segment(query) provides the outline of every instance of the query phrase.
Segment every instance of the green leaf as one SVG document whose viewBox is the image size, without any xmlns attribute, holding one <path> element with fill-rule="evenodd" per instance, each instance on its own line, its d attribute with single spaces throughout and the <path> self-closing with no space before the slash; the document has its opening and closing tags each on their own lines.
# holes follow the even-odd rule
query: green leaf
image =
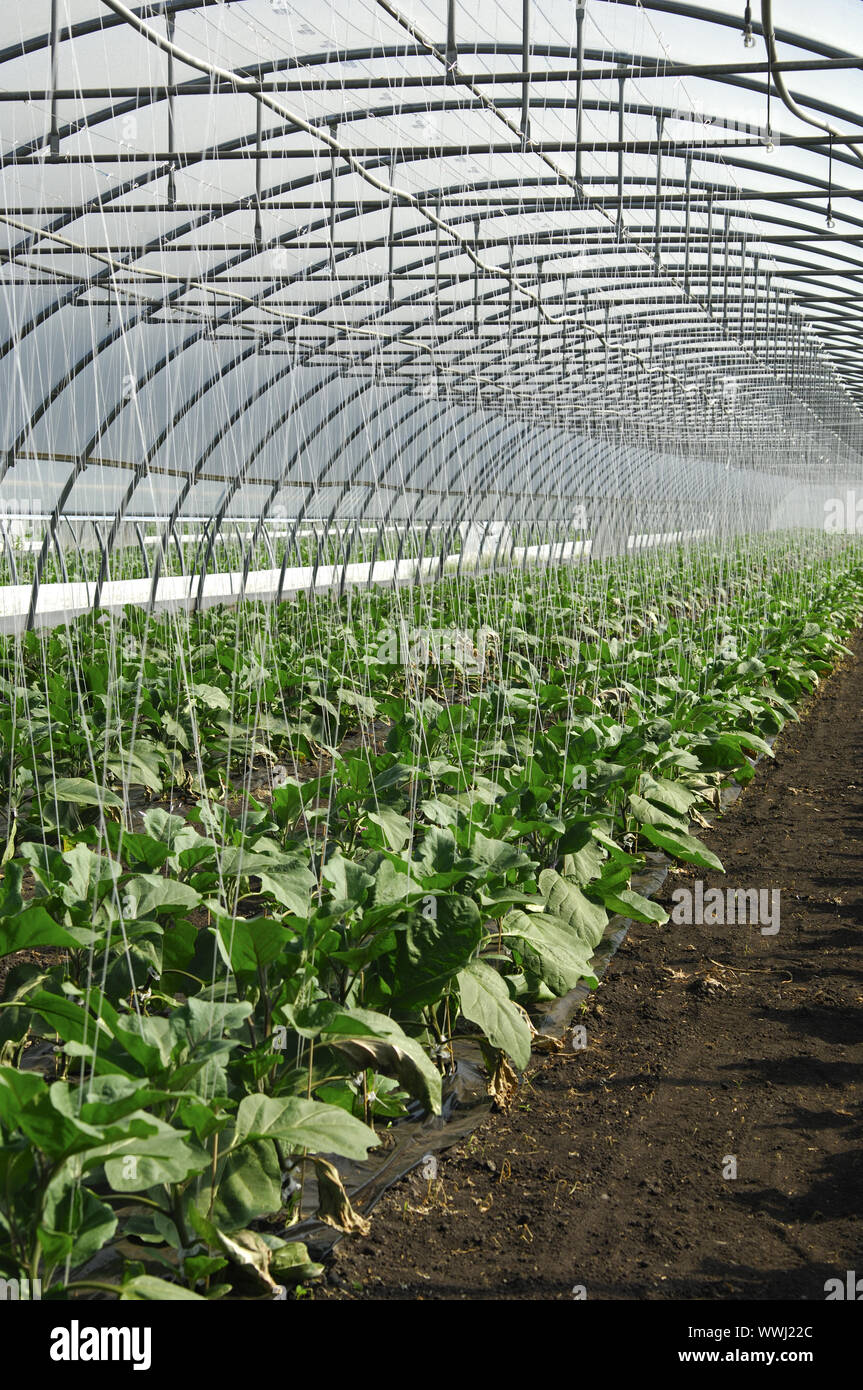
<svg viewBox="0 0 863 1390">
<path fill-rule="evenodd" d="M 566 856 L 568 876 L 583 886 L 595 879 L 602 871 L 604 856 L 600 846 L 591 834 L 589 826 L 583 822 L 577 822 L 569 827 L 559 843 L 558 850 Z"/>
<path fill-rule="evenodd" d="M 222 1232 L 231 1232 L 247 1228 L 250 1223 L 278 1212 L 282 1206 L 280 1166 L 275 1144 L 270 1140 L 254 1140 L 221 1154 L 217 1168 L 215 1197 L 212 1208 L 212 1226 Z M 210 1210 L 211 1181 L 209 1172 L 198 1180 L 195 1191 L 188 1192 L 186 1208 L 190 1225 L 196 1206 L 203 1211 Z M 219 1248 L 218 1237 L 213 1248 Z"/>
<path fill-rule="evenodd" d="M 644 798 L 654 804 L 666 807 L 681 816 L 686 816 L 697 798 L 696 794 L 680 782 L 667 779 L 655 779 L 646 773 L 641 780 L 641 792 Z"/>
<path fill-rule="evenodd" d="M 181 1285 L 147 1274 L 134 1276 L 121 1286 L 120 1301 L 206 1301 L 202 1296 Z"/>
<path fill-rule="evenodd" d="M 378 1145 L 381 1141 L 371 1128 L 339 1107 L 301 1098 L 291 1097 L 279 1099 L 253 1093 L 243 1098 L 237 1112 L 234 1145 L 239 1146 L 254 1139 L 267 1138 L 277 1140 L 294 1152 L 306 1149 L 313 1153 L 333 1153 L 360 1161 L 365 1158 L 369 1149 Z"/>
<path fill-rule="evenodd" d="M 592 951 L 601 939 L 607 923 L 607 914 L 603 909 L 590 901 L 574 883 L 569 882 L 554 870 L 548 869 L 539 874 L 539 886 L 550 912 L 565 921 L 572 929 L 579 941 Z"/>
<path fill-rule="evenodd" d="M 665 806 L 657 805 L 634 793 L 629 797 L 628 808 L 636 820 L 642 825 L 664 827 L 687 834 L 689 822 L 687 817 Z"/>
<path fill-rule="evenodd" d="M 582 980 L 588 981 L 593 988 L 598 981 L 591 969 L 588 948 L 577 940 L 568 924 L 548 914 L 528 914 L 517 908 L 502 921 L 503 938 L 515 940 L 528 968 L 542 979 L 552 992 L 560 998 Z"/>
<path fill-rule="evenodd" d="M 0 956 L 37 946 L 61 946 L 76 949 L 80 943 L 62 926 L 54 922 L 42 906 L 36 904 L 13 916 L 0 918 Z"/>
<path fill-rule="evenodd" d="M 259 917 L 246 919 L 219 917 L 217 935 L 220 951 L 224 960 L 235 973 L 257 975 L 258 969 L 264 969 L 282 956 L 286 944 L 291 938 L 291 933 L 275 918 Z"/>
<path fill-rule="evenodd" d="M 478 907 L 472 899 L 458 895 L 431 896 L 431 915 L 416 914 L 403 932 L 399 932 L 396 956 L 396 977 L 392 988 L 401 1006 L 416 1007 L 437 1001 L 448 983 L 472 958 L 483 937 L 483 929 Z"/>
<path fill-rule="evenodd" d="M 38 1240 L 48 1264 L 59 1264 L 69 1258 L 73 1267 L 90 1258 L 105 1246 L 115 1233 L 118 1223 L 114 1211 L 106 1204 L 100 1201 L 89 1189 L 79 1186 L 64 1173 L 60 1182 L 56 1180 L 49 1184 L 42 1205 L 42 1220 L 37 1232 Z"/>
<path fill-rule="evenodd" d="M 195 697 L 210 709 L 231 712 L 231 702 L 226 693 L 219 688 L 209 684 L 201 683 L 192 683 L 191 690 Z"/>
<path fill-rule="evenodd" d="M 190 1177 L 203 1172 L 212 1161 L 208 1151 L 189 1141 L 184 1131 L 179 1131 L 150 1115 L 154 1127 L 158 1126 L 158 1133 L 139 1138 L 133 1136 L 111 1144 L 104 1166 L 107 1180 L 112 1189 L 119 1192 L 145 1191 L 155 1185 L 183 1183 Z"/>
<path fill-rule="evenodd" d="M 367 819 L 378 826 L 382 832 L 385 843 L 393 850 L 398 851 L 402 849 L 409 840 L 411 832 L 411 824 L 409 820 L 392 808 L 382 804 L 378 811 L 372 811 L 367 814 Z"/>
<path fill-rule="evenodd" d="M 108 788 L 98 786 L 93 782 L 80 778 L 57 778 L 48 784 L 46 791 L 48 798 L 52 796 L 58 801 L 71 804 L 122 808 L 124 804 L 123 800 Z"/>
<path fill-rule="evenodd" d="M 419 1042 L 407 1036 L 393 1019 L 374 1011 L 357 1008 L 348 1009 L 338 1005 L 325 1005 L 326 1019 L 319 1033 L 321 1039 L 344 1053 L 361 1069 L 371 1068 L 385 1075 L 394 1076 L 409 1095 L 419 1100 L 433 1113 L 441 1113 L 441 1077 Z"/>
<path fill-rule="evenodd" d="M 307 918 L 311 910 L 312 893 L 316 886 L 316 880 L 306 864 L 299 864 L 277 872 L 258 870 L 262 893 L 268 893 L 283 907 L 296 916 Z"/>
<path fill-rule="evenodd" d="M 603 901 L 608 910 L 639 921 L 661 924 L 669 920 L 669 914 L 662 906 L 646 898 L 634 890 L 623 888 L 603 893 Z M 597 884 L 597 890 L 602 892 L 601 884 Z"/>
<path fill-rule="evenodd" d="M 669 830 L 664 827 L 644 824 L 640 831 L 650 842 L 677 858 L 704 868 L 709 868 L 724 874 L 724 868 L 719 858 L 692 836 L 676 831 Z"/>
<path fill-rule="evenodd" d="M 144 920 L 162 911 L 188 910 L 200 905 L 202 895 L 190 886 L 177 880 L 153 873 L 133 876 L 123 885 L 124 909 L 126 917 Z"/>
<path fill-rule="evenodd" d="M 531 1031 L 527 1020 L 511 999 L 505 982 L 497 971 L 482 960 L 470 962 L 458 975 L 458 981 L 462 1013 L 467 1020 L 477 1024 L 491 1044 L 509 1055 L 518 1067 L 523 1070 L 530 1060 L 531 1042 Z"/>
<path fill-rule="evenodd" d="M 285 1284 L 291 1284 L 307 1279 L 318 1279 L 324 1272 L 324 1266 L 311 1260 L 306 1245 L 301 1242 L 287 1242 L 273 1252 L 270 1262 L 270 1271 L 274 1278 Z"/>
</svg>

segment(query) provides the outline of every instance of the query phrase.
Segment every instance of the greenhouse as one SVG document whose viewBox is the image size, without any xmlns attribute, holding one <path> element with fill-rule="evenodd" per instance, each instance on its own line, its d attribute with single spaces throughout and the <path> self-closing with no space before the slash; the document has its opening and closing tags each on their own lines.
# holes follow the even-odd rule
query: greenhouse
<svg viewBox="0 0 863 1390">
<path fill-rule="evenodd" d="M 317 0 L 21 0 L 0 10 L 0 1297 L 51 1303 L 407 1299 L 855 1299 L 854 1252 L 863 1193 L 852 1141 L 861 1049 L 863 594 L 863 8 L 852 0 Z"/>
</svg>

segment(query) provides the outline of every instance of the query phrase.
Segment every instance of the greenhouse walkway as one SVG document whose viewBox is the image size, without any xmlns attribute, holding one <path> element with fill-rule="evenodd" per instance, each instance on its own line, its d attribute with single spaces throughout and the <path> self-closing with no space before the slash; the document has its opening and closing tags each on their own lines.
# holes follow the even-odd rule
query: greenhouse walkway
<svg viewBox="0 0 863 1390">
<path fill-rule="evenodd" d="M 635 925 L 583 1015 L 587 1048 L 537 1058 L 509 1114 L 491 1116 L 468 1141 L 444 1156 L 436 1183 L 414 1176 L 388 1193 L 374 1213 L 370 1237 L 341 1244 L 320 1298 L 423 1299 L 825 1299 L 825 1284 L 859 1267 L 863 1213 L 860 1092 L 863 1070 L 863 634 L 857 634 L 854 652 L 820 690 L 799 725 L 789 725 L 775 745 L 775 763 L 761 763 L 756 778 L 706 838 L 726 867 L 726 877 L 692 870 L 670 876 L 662 900 L 671 910 L 673 889 L 718 886 L 780 890 L 778 933 L 754 925 Z"/>
</svg>

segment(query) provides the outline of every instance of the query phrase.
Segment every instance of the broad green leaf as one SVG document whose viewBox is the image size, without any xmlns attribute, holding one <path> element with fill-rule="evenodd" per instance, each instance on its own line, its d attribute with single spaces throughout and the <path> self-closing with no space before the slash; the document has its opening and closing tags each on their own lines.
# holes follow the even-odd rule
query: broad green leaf
<svg viewBox="0 0 863 1390">
<path fill-rule="evenodd" d="M 217 687 L 204 683 L 192 683 L 191 690 L 195 697 L 210 709 L 231 712 L 231 702 L 227 694 Z"/>
<path fill-rule="evenodd" d="M 397 1023 L 385 1015 L 369 1010 L 331 1005 L 320 1033 L 322 1040 L 344 1052 L 360 1069 L 370 1067 L 384 1075 L 394 1076 L 409 1095 L 419 1100 L 433 1113 L 441 1113 L 441 1077 L 420 1043 L 406 1035 Z"/>
<path fill-rule="evenodd" d="M 80 944 L 64 927 L 54 922 L 42 905 L 33 905 L 13 916 L 0 917 L 0 956 L 39 946 L 58 946 L 77 949 Z"/>
<path fill-rule="evenodd" d="M 377 825 L 382 832 L 385 843 L 393 850 L 398 851 L 402 849 L 409 840 L 411 832 L 411 824 L 409 820 L 392 808 L 382 804 L 378 811 L 372 811 L 367 814 L 367 819 Z"/>
<path fill-rule="evenodd" d="M 238 1108 L 233 1145 L 238 1146 L 255 1139 L 274 1139 L 294 1153 L 305 1149 L 313 1153 L 333 1153 L 359 1161 L 364 1159 L 369 1149 L 378 1145 L 381 1141 L 371 1128 L 339 1107 L 297 1097 L 275 1098 L 252 1093 L 243 1098 Z"/>
<path fill-rule="evenodd" d="M 593 987 L 598 983 L 591 967 L 589 949 L 577 940 L 568 924 L 548 914 L 528 914 L 517 908 L 504 919 L 502 927 L 503 938 L 516 940 L 528 968 L 542 979 L 551 991 L 560 998 L 583 979 Z"/>
<path fill-rule="evenodd" d="M 48 784 L 45 792 L 49 798 L 53 796 L 58 801 L 71 804 L 122 808 L 124 804 L 123 800 L 108 788 L 98 786 L 93 782 L 80 778 L 57 778 Z"/>
<path fill-rule="evenodd" d="M 312 895 L 316 885 L 316 880 L 306 865 L 298 865 L 292 868 L 271 872 L 261 869 L 257 871 L 263 893 L 268 893 L 283 907 L 295 915 L 304 918 L 310 916 Z"/>
<path fill-rule="evenodd" d="M 669 915 L 662 906 L 646 898 L 634 890 L 627 888 L 621 888 L 603 894 L 604 904 L 609 911 L 641 921 L 661 924 L 668 921 Z"/>
<path fill-rule="evenodd" d="M 183 1132 L 174 1130 L 160 1121 L 156 1121 L 159 1125 L 159 1133 L 139 1138 L 133 1137 L 111 1144 L 104 1165 L 105 1175 L 112 1190 L 120 1192 L 145 1191 L 153 1186 L 183 1183 L 188 1178 L 207 1170 L 213 1156 L 205 1149 L 190 1142 Z"/>
<path fill-rule="evenodd" d="M 524 1016 L 511 999 L 505 982 L 497 971 L 482 960 L 470 962 L 458 975 L 461 1011 L 466 1019 L 478 1025 L 492 1046 L 506 1052 L 520 1069 L 524 1069 L 530 1060 L 531 1042 L 530 1026 Z"/>
<path fill-rule="evenodd" d="M 657 805 L 634 793 L 629 797 L 628 809 L 637 821 L 644 826 L 653 826 L 664 827 L 687 834 L 689 823 L 688 817 L 677 812 L 666 806 Z"/>
<path fill-rule="evenodd" d="M 424 901 L 423 908 L 398 935 L 394 992 L 401 1006 L 414 1007 L 437 1001 L 448 983 L 473 956 L 483 937 L 483 927 L 478 908 L 472 899 L 456 894 L 443 894 Z"/>
<path fill-rule="evenodd" d="M 646 773 L 641 780 L 641 793 L 648 801 L 668 808 L 682 816 L 686 816 L 693 804 L 697 799 L 696 794 L 680 782 L 667 779 L 656 779 Z"/>
<path fill-rule="evenodd" d="M 264 969 L 279 958 L 292 935 L 277 919 L 265 917 L 229 919 L 221 916 L 218 921 L 217 936 L 221 955 L 230 968 L 237 973 L 257 975 L 258 969 Z"/>
<path fill-rule="evenodd" d="M 284 1284 L 291 1284 L 307 1279 L 315 1279 L 323 1274 L 325 1266 L 311 1260 L 306 1245 L 301 1242 L 288 1242 L 273 1251 L 270 1262 L 270 1271 L 274 1278 Z"/>
<path fill-rule="evenodd" d="M 202 1296 L 183 1286 L 158 1277 L 144 1274 L 136 1276 L 128 1280 L 121 1286 L 119 1295 L 120 1301 L 206 1301 Z"/>
<path fill-rule="evenodd" d="M 144 920 L 162 911 L 189 910 L 199 905 L 202 895 L 188 884 L 154 873 L 133 876 L 126 881 L 122 888 L 125 916 L 139 920 Z"/>
<path fill-rule="evenodd" d="M 549 912 L 565 921 L 572 929 L 579 941 L 592 951 L 601 939 L 607 923 L 607 914 L 603 909 L 589 900 L 574 883 L 570 883 L 554 870 L 548 869 L 539 874 L 539 886 L 547 905 Z"/>
<path fill-rule="evenodd" d="M 49 1184 L 42 1205 L 42 1219 L 36 1234 L 47 1264 L 58 1264 L 69 1259 L 73 1268 L 92 1257 L 110 1241 L 116 1231 L 118 1223 L 117 1217 L 111 1207 L 100 1201 L 89 1189 L 80 1186 L 64 1174 L 61 1183 L 56 1180 Z"/>
<path fill-rule="evenodd" d="M 642 824 L 640 831 L 651 843 L 677 858 L 704 868 L 709 868 L 721 873 L 725 872 L 722 864 L 718 857 L 692 836 L 660 826 Z"/>
</svg>

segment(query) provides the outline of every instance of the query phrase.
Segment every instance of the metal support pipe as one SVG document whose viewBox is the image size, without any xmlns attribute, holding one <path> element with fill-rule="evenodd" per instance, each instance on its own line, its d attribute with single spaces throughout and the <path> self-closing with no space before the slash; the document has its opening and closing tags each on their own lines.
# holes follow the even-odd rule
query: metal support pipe
<svg viewBox="0 0 863 1390">
<path fill-rule="evenodd" d="M 174 91 L 174 61 L 173 54 L 169 49 L 167 59 L 167 79 L 169 92 L 167 102 L 167 127 L 168 153 L 173 156 L 176 149 L 175 130 Z M 175 172 L 173 162 L 169 169 L 167 187 L 167 200 L 170 207 L 176 204 Z M 166 32 L 169 43 L 173 43 L 175 31 L 175 17 L 173 12 L 169 10 L 166 14 Z"/>
<path fill-rule="evenodd" d="M 434 257 L 434 311 L 435 323 L 439 323 L 440 317 L 439 290 L 440 278 L 441 221 L 441 196 L 439 191 L 436 200 L 435 250 Z"/>
<path fill-rule="evenodd" d="M 580 186 L 583 180 L 582 165 L 583 107 L 584 42 L 584 28 L 585 6 L 584 0 L 576 0 L 577 51 L 576 98 L 576 150 L 575 177 L 577 182 Z"/>
<path fill-rule="evenodd" d="M 522 144 L 525 148 L 530 139 L 530 79 L 529 75 L 530 53 L 530 34 L 529 30 L 530 12 L 530 0 L 523 0 L 522 11 L 522 68 L 523 76 L 522 89 L 521 128 Z"/>
<path fill-rule="evenodd" d="M 654 258 L 658 267 L 661 263 L 661 196 L 662 174 L 662 138 L 664 123 L 664 118 L 662 114 L 657 114 L 657 155 L 656 188 L 655 222 L 654 233 Z"/>
<path fill-rule="evenodd" d="M 455 0 L 448 0 L 447 11 L 447 29 L 446 62 L 449 80 L 454 81 L 454 74 L 458 59 L 455 14 Z"/>
<path fill-rule="evenodd" d="M 513 254 L 513 248 L 511 240 L 508 244 L 509 269 L 508 312 L 508 335 L 507 340 L 509 354 L 512 349 L 513 327 L 514 295 Z"/>
<path fill-rule="evenodd" d="M 685 217 L 684 288 L 687 296 L 690 292 L 690 244 L 691 222 L 691 191 L 692 169 L 692 157 L 690 153 L 686 158 L 685 171 Z"/>
<path fill-rule="evenodd" d="M 712 316 L 713 284 L 713 210 L 714 190 L 711 186 L 708 196 L 707 229 L 707 309 L 708 315 Z"/>
<path fill-rule="evenodd" d="M 262 103 L 256 101 L 256 132 L 255 205 L 254 228 L 253 236 L 256 247 L 260 249 L 263 242 L 261 210 L 262 186 L 262 162 L 261 158 L 262 146 Z"/>
<path fill-rule="evenodd" d="M 336 272 L 336 248 L 335 243 L 336 221 L 336 201 L 335 196 L 336 174 L 336 151 L 334 147 L 331 151 L 330 172 L 330 249 L 331 271 L 334 276 Z M 333 139 L 337 139 L 339 121 L 332 121 L 331 128 Z M 261 107 L 259 102 L 258 106 L 259 116 Z"/>
<path fill-rule="evenodd" d="M 59 37 L 59 0 L 51 0 L 50 27 L 50 82 L 51 92 L 49 149 L 52 156 L 59 156 L 58 98 L 57 100 L 59 57 L 58 53 Z"/>
<path fill-rule="evenodd" d="M 617 173 L 617 194 L 618 210 L 617 225 L 618 237 L 622 237 L 623 227 L 624 185 L 624 109 L 625 77 L 621 76 L 618 80 L 618 150 Z"/>
<path fill-rule="evenodd" d="M 394 251 L 395 229 L 395 200 L 392 194 L 390 195 L 389 216 L 388 255 L 388 303 L 391 310 L 394 306 Z M 390 163 L 390 186 L 394 186 L 396 159 L 395 151 L 392 151 Z"/>
<path fill-rule="evenodd" d="M 479 241 L 480 217 L 475 217 L 474 222 L 474 252 L 475 256 L 474 265 L 474 335 L 479 338 Z"/>
<path fill-rule="evenodd" d="M 723 284 L 723 331 L 727 334 L 728 326 L 729 267 L 731 214 L 726 211 L 724 222 L 724 261 Z"/>
</svg>

